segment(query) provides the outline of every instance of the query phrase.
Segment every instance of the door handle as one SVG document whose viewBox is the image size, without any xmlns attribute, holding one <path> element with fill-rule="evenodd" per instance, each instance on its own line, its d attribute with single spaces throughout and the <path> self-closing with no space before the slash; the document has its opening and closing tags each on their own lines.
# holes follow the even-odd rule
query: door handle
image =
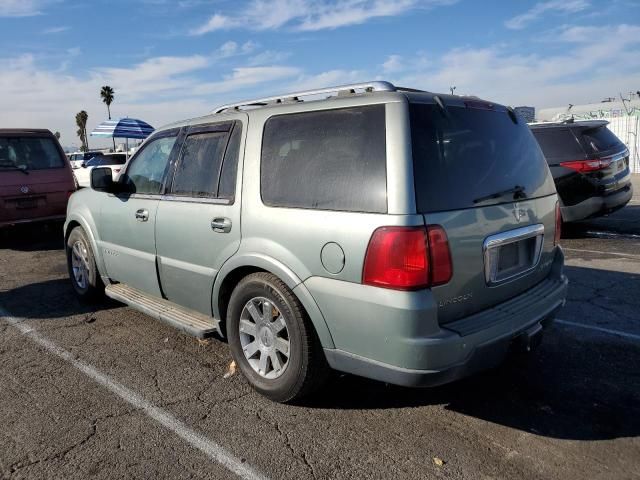
<svg viewBox="0 0 640 480">
<path fill-rule="evenodd" d="M 148 221 L 149 215 L 148 211 L 145 209 L 140 209 L 136 211 L 135 216 L 136 219 L 141 222 L 144 222 Z"/>
<path fill-rule="evenodd" d="M 228 218 L 218 217 L 220 218 L 214 218 L 211 223 L 211 227 L 214 232 L 219 233 L 230 233 L 232 226 L 232 221 Z"/>
</svg>

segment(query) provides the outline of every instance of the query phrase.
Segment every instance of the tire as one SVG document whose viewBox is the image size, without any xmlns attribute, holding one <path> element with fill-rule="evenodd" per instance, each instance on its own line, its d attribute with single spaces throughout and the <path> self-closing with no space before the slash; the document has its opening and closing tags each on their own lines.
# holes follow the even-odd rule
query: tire
<svg viewBox="0 0 640 480">
<path fill-rule="evenodd" d="M 255 390 L 273 401 L 284 403 L 296 401 L 318 389 L 328 377 L 329 369 L 317 335 L 304 309 L 292 291 L 277 277 L 269 273 L 262 272 L 249 275 L 241 280 L 232 293 L 227 312 L 227 332 L 232 356 L 244 375 Z M 288 340 L 288 357 L 284 357 L 281 346 Z M 261 359 L 266 355 L 269 359 L 263 364 Z M 254 333 L 246 333 L 254 329 L 249 324 L 255 323 Z M 251 355 L 257 344 L 261 348 Z M 279 330 L 282 326 L 281 317 L 286 327 Z M 240 329 L 242 319 L 243 333 Z M 277 370 L 278 362 L 282 368 Z M 264 364 L 264 372 L 260 369 Z M 265 304 L 271 307 L 265 309 Z"/>
<path fill-rule="evenodd" d="M 95 258 L 91 245 L 84 230 L 79 226 L 74 228 L 68 237 L 65 247 L 67 258 L 67 264 L 69 275 L 74 291 L 79 299 L 86 302 L 92 302 L 101 299 L 104 295 L 104 285 L 100 276 L 96 265 Z M 76 269 L 84 267 L 83 272 L 79 275 Z M 83 260 L 81 265 L 77 264 L 79 260 Z"/>
</svg>

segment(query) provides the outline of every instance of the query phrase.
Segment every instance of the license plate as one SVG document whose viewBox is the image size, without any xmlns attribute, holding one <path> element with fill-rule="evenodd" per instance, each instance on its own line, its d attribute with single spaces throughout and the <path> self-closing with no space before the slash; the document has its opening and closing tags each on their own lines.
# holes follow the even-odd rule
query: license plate
<svg viewBox="0 0 640 480">
<path fill-rule="evenodd" d="M 544 225 L 532 225 L 527 227 L 523 227 L 493 235 L 485 239 L 484 246 L 485 279 L 488 285 L 496 285 L 524 274 L 532 270 L 538 263 L 541 253 L 544 235 Z"/>
</svg>

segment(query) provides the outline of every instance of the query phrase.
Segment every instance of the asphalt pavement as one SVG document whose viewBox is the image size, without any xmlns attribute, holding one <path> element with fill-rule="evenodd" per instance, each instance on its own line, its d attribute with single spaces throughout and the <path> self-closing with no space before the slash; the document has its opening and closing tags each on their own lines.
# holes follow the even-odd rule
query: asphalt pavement
<svg viewBox="0 0 640 480">
<path fill-rule="evenodd" d="M 565 228 L 562 244 L 566 255 L 566 271 L 571 283 L 567 305 L 537 351 L 527 356 L 512 357 L 498 368 L 443 387 L 415 390 L 396 387 L 348 375 L 337 375 L 321 393 L 297 406 L 275 404 L 253 392 L 238 372 L 225 379 L 231 360 L 227 344 L 217 340 L 201 342 L 111 300 L 88 308 L 75 300 L 67 275 L 59 228 L 23 227 L 4 232 L 0 241 L 0 477 L 13 479 L 160 478 L 369 478 L 550 479 L 640 479 L 640 179 L 635 178 L 635 198 L 627 207 L 609 216 Z"/>
</svg>

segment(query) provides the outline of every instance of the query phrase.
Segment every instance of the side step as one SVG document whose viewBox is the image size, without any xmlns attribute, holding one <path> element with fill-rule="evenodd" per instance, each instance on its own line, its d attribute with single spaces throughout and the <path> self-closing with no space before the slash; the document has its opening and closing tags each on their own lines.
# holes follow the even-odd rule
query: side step
<svg viewBox="0 0 640 480">
<path fill-rule="evenodd" d="M 141 291 L 123 284 L 113 284 L 105 286 L 105 294 L 115 300 L 126 304 L 139 311 L 164 322 L 186 333 L 199 338 L 209 337 L 216 333 L 222 336 L 218 320 L 195 311 L 180 306 L 172 302 L 149 295 Z"/>
</svg>

